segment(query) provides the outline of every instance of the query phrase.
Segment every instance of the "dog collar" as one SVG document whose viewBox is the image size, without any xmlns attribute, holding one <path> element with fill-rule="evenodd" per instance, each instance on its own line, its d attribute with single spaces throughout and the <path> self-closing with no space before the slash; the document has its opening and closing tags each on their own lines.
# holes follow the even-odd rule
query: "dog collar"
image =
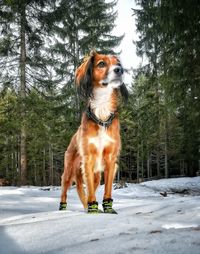
<svg viewBox="0 0 200 254">
<path fill-rule="evenodd" d="M 93 121 L 97 124 L 106 128 L 107 128 L 111 125 L 113 120 L 115 117 L 115 113 L 111 113 L 107 120 L 106 121 L 102 121 L 102 120 L 96 117 L 96 116 L 91 110 L 90 105 L 88 108 L 87 106 L 86 113 L 87 117 Z"/>
</svg>

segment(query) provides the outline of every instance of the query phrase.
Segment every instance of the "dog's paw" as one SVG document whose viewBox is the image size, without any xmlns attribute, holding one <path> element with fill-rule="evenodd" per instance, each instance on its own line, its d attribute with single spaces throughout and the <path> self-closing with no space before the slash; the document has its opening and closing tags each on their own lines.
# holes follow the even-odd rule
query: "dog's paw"
<svg viewBox="0 0 200 254">
<path fill-rule="evenodd" d="M 91 214 L 103 213 L 103 211 L 99 209 L 98 208 L 98 202 L 94 201 L 93 202 L 89 202 L 88 205 L 88 207 L 87 212 Z"/>
<path fill-rule="evenodd" d="M 109 209 L 111 208 L 107 209 L 104 209 L 104 213 L 109 214 L 117 214 L 117 213 L 113 208 Z"/>
<path fill-rule="evenodd" d="M 60 211 L 65 210 L 67 209 L 67 203 L 61 202 L 60 203 L 59 210 L 62 210 Z"/>
<path fill-rule="evenodd" d="M 117 213 L 112 207 L 113 203 L 113 199 L 109 198 L 111 199 L 104 199 L 103 202 L 102 206 L 103 206 L 104 213 L 111 214 L 117 214 Z"/>
</svg>

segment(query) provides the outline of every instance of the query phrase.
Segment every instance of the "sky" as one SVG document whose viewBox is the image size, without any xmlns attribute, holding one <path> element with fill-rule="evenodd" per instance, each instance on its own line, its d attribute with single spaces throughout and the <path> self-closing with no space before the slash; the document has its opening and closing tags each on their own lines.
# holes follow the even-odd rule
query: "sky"
<svg viewBox="0 0 200 254">
<path fill-rule="evenodd" d="M 137 37 L 135 24 L 135 20 L 134 16 L 132 16 L 133 12 L 131 8 L 135 8 L 135 1 L 133 0 L 118 0 L 118 3 L 116 8 L 118 12 L 118 17 L 116 20 L 116 26 L 114 30 L 113 31 L 113 35 L 119 36 L 125 34 L 124 38 L 120 45 L 117 49 L 121 50 L 121 60 L 124 67 L 124 68 L 128 69 L 133 68 L 137 68 L 139 64 L 140 62 L 141 64 L 141 58 L 137 57 L 136 52 L 136 48 L 133 42 Z M 130 75 L 126 74 L 125 75 L 125 83 L 129 84 L 132 80 L 131 73 Z"/>
</svg>

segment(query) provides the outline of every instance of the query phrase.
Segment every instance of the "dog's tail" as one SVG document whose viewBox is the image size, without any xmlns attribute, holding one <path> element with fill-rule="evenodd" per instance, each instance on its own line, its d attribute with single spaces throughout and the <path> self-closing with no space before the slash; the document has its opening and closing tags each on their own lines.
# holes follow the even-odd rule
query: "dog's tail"
<svg viewBox="0 0 200 254">
<path fill-rule="evenodd" d="M 79 168 L 77 168 L 76 175 L 76 185 L 78 194 L 80 199 L 82 203 L 84 208 L 86 209 L 87 207 L 87 197 L 86 193 L 84 189 L 83 182 L 84 184 L 83 178 L 82 171 L 80 167 L 80 162 L 79 164 Z"/>
</svg>

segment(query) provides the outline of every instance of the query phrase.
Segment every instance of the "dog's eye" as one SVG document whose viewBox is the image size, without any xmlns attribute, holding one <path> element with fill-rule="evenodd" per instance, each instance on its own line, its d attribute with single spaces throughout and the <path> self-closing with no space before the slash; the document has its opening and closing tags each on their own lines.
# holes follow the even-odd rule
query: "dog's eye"
<svg viewBox="0 0 200 254">
<path fill-rule="evenodd" d="M 106 66 L 106 63 L 103 61 L 100 62 L 96 65 L 100 68 L 102 68 Z"/>
</svg>

